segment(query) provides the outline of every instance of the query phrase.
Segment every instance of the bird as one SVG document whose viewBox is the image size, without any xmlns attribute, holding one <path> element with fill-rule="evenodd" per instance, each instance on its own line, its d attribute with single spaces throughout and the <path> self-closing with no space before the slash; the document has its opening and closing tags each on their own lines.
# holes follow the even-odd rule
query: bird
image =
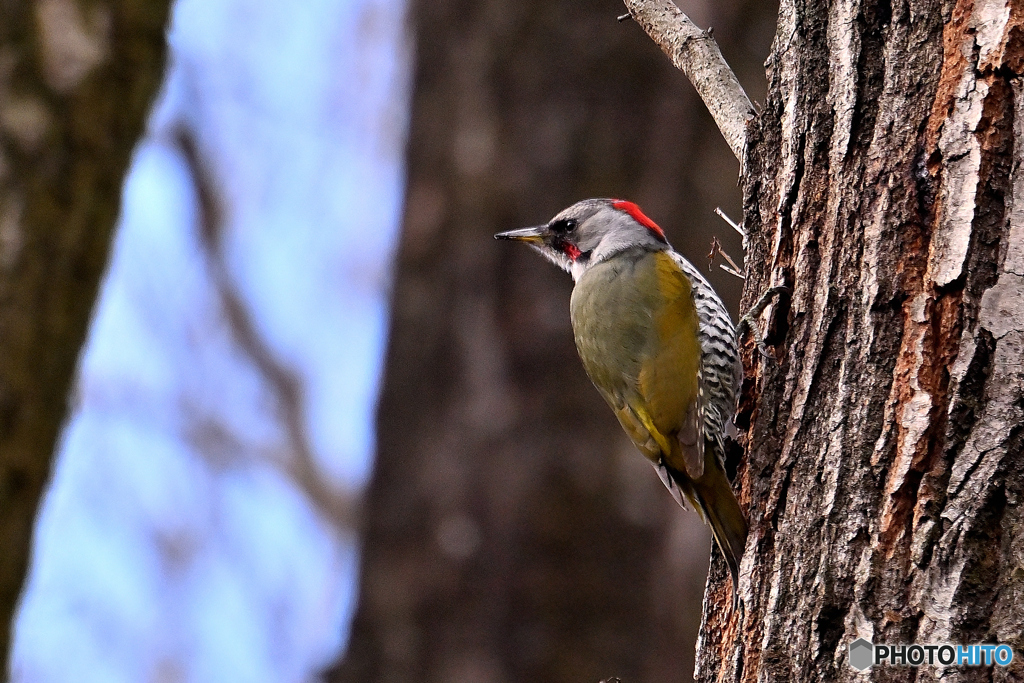
<svg viewBox="0 0 1024 683">
<path fill-rule="evenodd" d="M 614 412 L 629 439 L 652 464 L 676 501 L 685 509 L 687 501 L 710 527 L 731 573 L 734 610 L 738 600 L 739 567 L 747 537 L 747 523 L 725 470 L 725 437 L 731 432 L 742 368 L 739 358 L 737 332 L 725 305 L 698 269 L 671 247 L 663 230 L 632 201 L 597 197 L 576 202 L 543 225 L 496 233 L 496 239 L 524 242 L 571 275 L 575 282 L 570 301 L 570 317 L 577 349 L 587 375 Z"/>
</svg>

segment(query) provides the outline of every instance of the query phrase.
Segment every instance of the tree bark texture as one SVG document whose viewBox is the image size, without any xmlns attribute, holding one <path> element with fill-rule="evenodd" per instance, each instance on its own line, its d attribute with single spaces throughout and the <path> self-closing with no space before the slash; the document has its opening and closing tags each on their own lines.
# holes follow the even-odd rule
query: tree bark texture
<svg viewBox="0 0 1024 683">
<path fill-rule="evenodd" d="M 10 625 L 27 569 L 34 518 L 50 470 L 59 430 L 67 410 L 69 391 L 119 210 L 121 187 L 133 146 L 143 130 L 149 106 L 161 82 L 165 51 L 166 0 L 36 0 L 0 3 L 0 550 L 0 677 L 6 678 Z"/>
<path fill-rule="evenodd" d="M 414 0 L 411 12 L 417 43 L 404 230 L 397 265 L 390 344 L 378 414 L 378 454 L 365 505 L 359 604 L 346 657 L 327 676 L 332 681 L 587 682 L 618 676 L 630 683 L 689 680 L 710 541 L 696 514 L 679 510 L 643 457 L 633 448 L 581 369 L 567 314 L 572 280 L 526 248 L 493 241 L 494 232 L 543 222 L 579 198 L 614 195 L 638 201 L 695 263 L 706 264 L 712 234 L 719 233 L 733 253 L 740 251 L 732 230 L 711 213 L 715 206 L 739 206 L 736 162 L 689 85 L 635 24 L 614 21 L 620 6 L 600 0 L 461 1 Z M 738 60 L 740 76 L 759 73 L 776 15 L 771 6 L 725 2 L 701 6 L 721 34 L 738 37 L 722 49 Z M 717 270 L 710 276 L 736 302 L 740 281 Z"/>
<path fill-rule="evenodd" d="M 738 476 L 751 527 L 742 573 L 743 619 L 708 609 L 699 646 L 699 681 L 814 681 L 865 680 L 847 662 L 848 644 L 860 636 L 877 643 L 1007 643 L 1017 652 L 1011 668 L 874 668 L 872 680 L 1022 680 L 1024 673 L 1024 365 L 1024 16 L 1020 3 L 989 0 L 818 3 L 784 0 L 769 64 L 768 102 L 751 126 L 744 189 L 749 303 L 769 285 L 789 284 L 793 297 L 766 317 L 779 363 L 757 362 L 747 376 L 740 423 L 749 423 L 746 460 Z M 727 590 L 721 576 L 709 584 L 708 601 L 720 600 Z"/>
</svg>

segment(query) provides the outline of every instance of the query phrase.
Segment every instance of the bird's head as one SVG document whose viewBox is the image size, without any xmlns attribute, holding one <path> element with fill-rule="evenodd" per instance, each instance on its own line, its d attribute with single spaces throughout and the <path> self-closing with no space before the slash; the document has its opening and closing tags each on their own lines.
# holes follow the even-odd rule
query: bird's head
<svg viewBox="0 0 1024 683">
<path fill-rule="evenodd" d="M 664 232 L 632 202 L 615 199 L 587 199 L 568 207 L 544 225 L 497 233 L 496 238 L 526 242 L 557 265 L 571 273 L 575 281 L 591 266 L 615 254 L 632 247 L 638 247 L 655 251 L 669 248 Z"/>
</svg>

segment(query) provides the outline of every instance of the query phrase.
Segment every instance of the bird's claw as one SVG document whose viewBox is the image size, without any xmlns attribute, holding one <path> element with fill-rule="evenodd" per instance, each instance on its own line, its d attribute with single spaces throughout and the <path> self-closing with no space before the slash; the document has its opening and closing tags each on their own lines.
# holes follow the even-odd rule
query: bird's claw
<svg viewBox="0 0 1024 683">
<path fill-rule="evenodd" d="M 770 288 L 764 293 L 754 305 L 740 320 L 737 326 L 737 335 L 740 339 L 748 332 L 753 336 L 758 355 L 769 361 L 776 362 L 777 360 L 765 342 L 756 323 L 756 319 L 761 315 L 769 303 L 776 297 L 783 294 L 787 294 L 791 291 L 789 287 L 784 285 Z"/>
<path fill-rule="evenodd" d="M 773 363 L 777 360 L 774 354 L 768 345 L 764 340 L 757 327 L 751 320 L 745 317 L 737 328 L 739 337 L 749 332 L 754 339 L 754 342 L 757 353 L 765 360 Z"/>
</svg>

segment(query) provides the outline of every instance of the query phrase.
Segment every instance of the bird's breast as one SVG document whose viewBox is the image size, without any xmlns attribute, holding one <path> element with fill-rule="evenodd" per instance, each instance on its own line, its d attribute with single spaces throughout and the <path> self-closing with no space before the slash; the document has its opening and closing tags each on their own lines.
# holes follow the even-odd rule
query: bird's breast
<svg viewBox="0 0 1024 683">
<path fill-rule="evenodd" d="M 697 316 L 690 282 L 669 254 L 662 252 L 643 252 L 617 256 L 591 267 L 577 283 L 571 299 L 571 316 L 577 348 L 588 375 L 615 410 L 627 405 L 651 428 L 666 436 L 682 429 L 698 398 L 700 351 Z"/>
<path fill-rule="evenodd" d="M 637 382 L 644 361 L 649 357 L 656 340 L 656 319 L 665 302 L 661 295 L 654 253 L 646 252 L 638 255 L 620 255 L 594 265 L 579 279 L 572 293 L 570 311 L 576 344 L 587 373 L 599 388 L 619 394 L 620 385 Z"/>
</svg>

